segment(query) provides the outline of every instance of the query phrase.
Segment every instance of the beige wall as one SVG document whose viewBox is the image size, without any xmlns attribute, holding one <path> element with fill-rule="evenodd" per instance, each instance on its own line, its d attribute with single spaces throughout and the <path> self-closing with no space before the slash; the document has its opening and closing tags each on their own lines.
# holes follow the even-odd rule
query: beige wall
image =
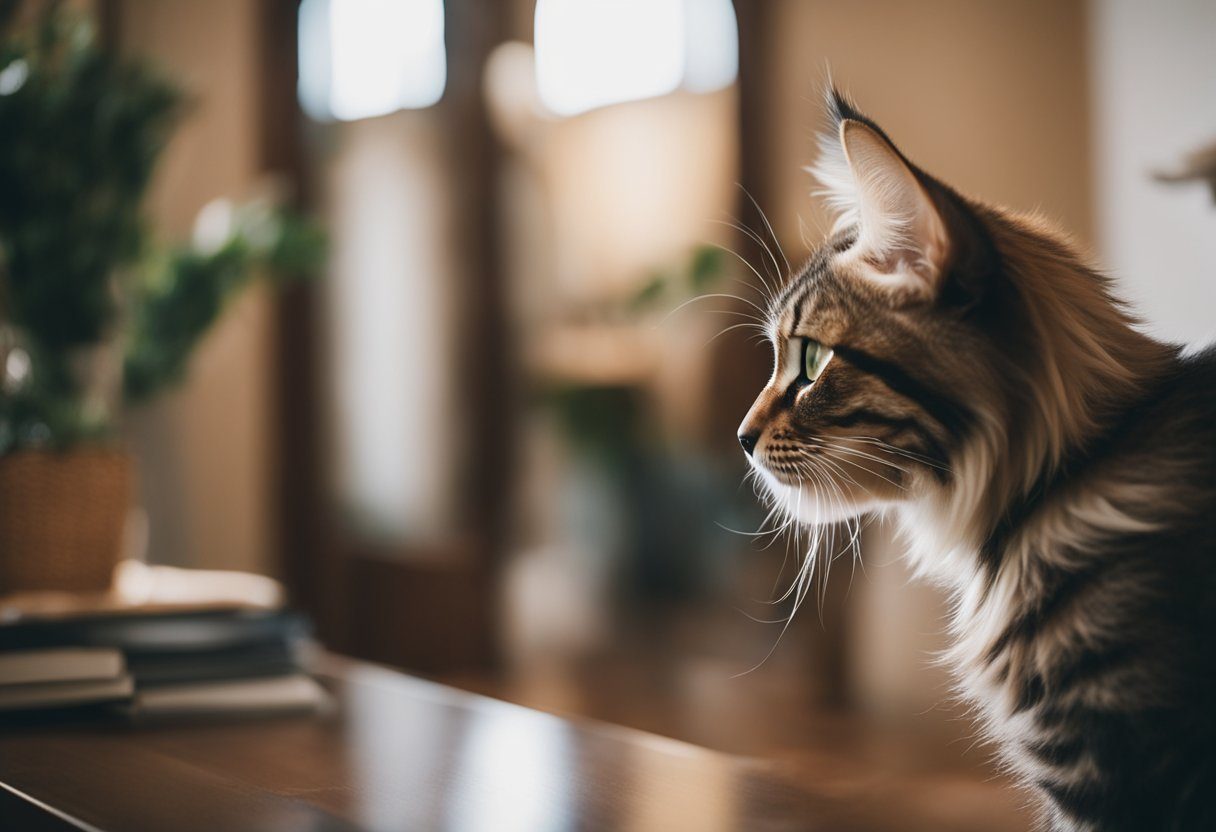
<svg viewBox="0 0 1216 832">
<path fill-rule="evenodd" d="M 237 301 L 194 356 L 187 384 L 131 416 L 128 433 L 141 465 L 142 497 L 151 524 L 150 560 L 162 563 L 268 571 L 271 567 L 270 488 L 268 462 L 268 412 L 271 383 L 268 366 L 270 311 L 267 296 L 255 291 Z M 159 233 L 174 239 L 185 239 L 199 209 L 214 197 L 247 195 L 257 178 L 256 4 L 247 0 L 124 0 L 119 5 L 119 41 L 124 51 L 147 56 L 178 80 L 193 97 L 191 108 L 160 167 L 147 205 Z"/>
<path fill-rule="evenodd" d="M 1092 237 L 1088 124 L 1085 5 L 1081 0 L 1031 0 L 1016 3 L 964 0 L 829 2 L 825 0 L 783 0 L 776 4 L 770 52 L 770 103 L 784 115 L 767 138 L 772 218 L 784 240 L 798 240 L 797 216 L 801 214 L 812 233 L 825 216 L 812 208 L 810 178 L 800 169 L 815 157 L 814 134 L 822 125 L 821 94 L 829 66 L 836 84 L 853 95 L 863 110 L 881 124 L 913 161 L 966 193 L 1021 209 L 1041 209 L 1087 240 Z"/>
<path fill-rule="evenodd" d="M 835 84 L 852 94 L 862 109 L 878 121 L 913 160 L 966 193 L 1021 209 L 1041 208 L 1086 241 L 1093 239 L 1089 154 L 1085 5 L 1081 0 L 1006 3 L 959 0 L 832 2 L 825 0 L 783 0 L 773 7 L 766 58 L 768 109 L 774 113 L 762 146 L 765 162 L 764 204 L 792 261 L 806 255 L 799 240 L 799 216 L 804 220 L 810 242 L 817 242 L 829 221 L 809 196 L 813 184 L 801 169 L 815 158 L 814 134 L 822 127 L 821 95 L 829 64 Z M 869 708 L 906 720 L 946 699 L 948 681 L 942 669 L 931 666 L 932 651 L 943 646 L 944 604 L 935 589 L 910 583 L 889 532 L 880 527 L 871 532 L 866 548 L 866 575 L 858 573 L 849 597 L 852 687 Z"/>
</svg>

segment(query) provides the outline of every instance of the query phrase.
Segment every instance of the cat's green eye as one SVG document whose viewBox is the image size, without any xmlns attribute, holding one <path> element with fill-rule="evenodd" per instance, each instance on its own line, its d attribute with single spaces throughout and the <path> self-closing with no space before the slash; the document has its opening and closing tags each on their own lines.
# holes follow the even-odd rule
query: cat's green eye
<svg viewBox="0 0 1216 832">
<path fill-rule="evenodd" d="M 831 349 L 812 339 L 803 338 L 803 374 L 806 381 L 814 382 L 823 371 L 832 355 Z"/>
</svg>

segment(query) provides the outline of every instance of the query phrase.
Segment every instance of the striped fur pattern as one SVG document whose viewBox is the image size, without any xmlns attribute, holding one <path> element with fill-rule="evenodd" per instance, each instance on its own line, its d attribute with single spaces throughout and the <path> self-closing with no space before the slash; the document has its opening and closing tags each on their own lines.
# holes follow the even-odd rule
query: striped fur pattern
<svg viewBox="0 0 1216 832">
<path fill-rule="evenodd" d="M 1011 771 L 1042 798 L 1045 827 L 1057 830 L 1216 830 L 1216 351 L 1188 354 L 1144 335 L 1104 279 L 1046 222 L 966 199 L 908 162 L 875 124 L 834 91 L 828 98 L 832 125 L 816 172 L 840 218 L 830 238 L 772 299 L 768 328 L 775 350 L 774 373 L 739 429 L 742 441 L 773 505 L 798 523 L 824 523 L 881 511 L 896 516 L 918 574 L 947 586 L 953 600 L 951 664 L 986 733 Z M 827 365 L 812 379 L 801 360 L 808 343 L 831 351 Z"/>
</svg>

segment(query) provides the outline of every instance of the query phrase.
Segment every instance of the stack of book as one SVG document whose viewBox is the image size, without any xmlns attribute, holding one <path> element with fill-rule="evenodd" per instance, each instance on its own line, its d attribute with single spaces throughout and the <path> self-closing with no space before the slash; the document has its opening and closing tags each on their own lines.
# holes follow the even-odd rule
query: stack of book
<svg viewBox="0 0 1216 832">
<path fill-rule="evenodd" d="M 60 648 L 14 650 L 0 653 L 0 711 L 40 708 L 61 707 L 102 702 L 129 700 L 134 692 L 132 677 L 126 672 L 122 651 L 108 648 Z"/>
<path fill-rule="evenodd" d="M 291 611 L 227 605 L 147 605 L 104 608 L 82 604 L 78 608 L 51 612 L 0 608 L 0 710 L 57 707 L 114 703 L 135 717 L 175 714 L 251 714 L 319 709 L 327 701 L 324 691 L 299 668 L 299 653 L 309 633 L 306 619 Z"/>
</svg>

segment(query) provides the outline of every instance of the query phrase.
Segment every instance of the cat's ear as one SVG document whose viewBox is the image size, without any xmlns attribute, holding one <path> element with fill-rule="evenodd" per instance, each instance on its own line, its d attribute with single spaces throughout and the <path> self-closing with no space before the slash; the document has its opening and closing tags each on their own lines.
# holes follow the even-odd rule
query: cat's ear
<svg viewBox="0 0 1216 832">
<path fill-rule="evenodd" d="M 816 193 L 824 195 L 837 216 L 834 231 L 853 229 L 856 238 L 847 251 L 856 271 L 865 278 L 908 297 L 931 301 L 938 293 L 952 247 L 946 225 L 924 181 L 880 130 L 855 112 L 848 103 L 833 91 L 829 100 L 835 133 L 822 137 L 820 158 L 811 171 L 823 188 Z"/>
</svg>

